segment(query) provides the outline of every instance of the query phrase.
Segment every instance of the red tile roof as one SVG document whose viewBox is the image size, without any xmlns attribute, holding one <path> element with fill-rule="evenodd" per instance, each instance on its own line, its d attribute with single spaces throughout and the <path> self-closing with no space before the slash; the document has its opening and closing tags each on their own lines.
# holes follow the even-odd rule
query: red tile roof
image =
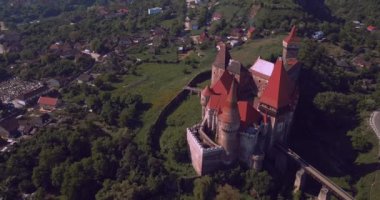
<svg viewBox="0 0 380 200">
<path fill-rule="evenodd" d="M 293 26 L 289 34 L 284 40 L 284 42 L 289 43 L 296 43 L 300 41 L 300 38 L 297 37 L 297 31 L 296 26 Z"/>
<path fill-rule="evenodd" d="M 371 25 L 367 27 L 367 30 L 371 32 L 377 29 L 376 28 L 376 27 Z"/>
<path fill-rule="evenodd" d="M 214 94 L 214 93 L 210 88 L 208 85 L 202 90 L 201 94 L 204 96 L 208 97 Z"/>
<path fill-rule="evenodd" d="M 294 83 L 289 77 L 285 69 L 281 58 L 279 58 L 276 63 L 274 69 L 270 78 L 267 86 L 264 90 L 262 95 L 260 98 L 260 102 L 267 105 L 277 109 L 284 107 L 290 104 L 291 102 L 291 96 L 294 89 L 295 84 Z"/>
<path fill-rule="evenodd" d="M 221 96 L 217 95 L 212 95 L 210 98 L 210 99 L 208 103 L 208 108 L 210 109 L 217 110 L 219 111 Z"/>
<path fill-rule="evenodd" d="M 209 39 L 209 36 L 207 32 L 202 32 L 200 35 L 199 41 L 202 42 L 204 42 Z"/>
<path fill-rule="evenodd" d="M 262 117 L 260 113 L 256 110 L 250 102 L 246 101 L 239 101 L 238 104 L 239 112 L 241 123 L 241 127 L 244 128 L 248 127 L 248 126 L 253 124 L 256 123 L 257 125 Z"/>
<path fill-rule="evenodd" d="M 248 30 L 249 33 L 251 33 L 255 32 L 256 29 L 254 27 L 250 27 Z"/>
<path fill-rule="evenodd" d="M 38 101 L 38 104 L 42 105 L 53 106 L 57 106 L 58 102 L 58 99 L 56 98 L 47 97 L 43 97 L 41 96 Z"/>
<path fill-rule="evenodd" d="M 229 90 L 229 91 L 224 103 L 223 102 L 222 112 L 219 116 L 219 118 L 221 121 L 230 123 L 236 121 L 240 121 L 239 117 L 237 99 L 237 83 L 234 79 Z"/>
<path fill-rule="evenodd" d="M 234 78 L 233 75 L 232 75 L 226 71 L 224 71 L 222 75 L 218 81 L 212 86 L 212 90 L 217 94 L 224 95 L 226 95 L 230 89 L 232 82 Z"/>
<path fill-rule="evenodd" d="M 220 13 L 215 12 L 212 17 L 214 21 L 215 20 L 220 20 L 222 18 L 222 14 Z"/>
</svg>

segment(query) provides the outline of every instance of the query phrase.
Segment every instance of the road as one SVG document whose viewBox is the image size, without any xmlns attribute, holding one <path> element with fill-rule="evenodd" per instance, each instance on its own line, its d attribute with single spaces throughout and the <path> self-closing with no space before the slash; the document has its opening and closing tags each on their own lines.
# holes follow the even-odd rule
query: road
<svg viewBox="0 0 380 200">
<path fill-rule="evenodd" d="M 376 135 L 380 142 L 380 111 L 375 111 L 371 114 L 370 121 L 370 125 L 371 127 L 374 131 Z M 380 153 L 379 151 L 379 155 L 380 157 Z"/>
<path fill-rule="evenodd" d="M 354 200 L 354 198 L 348 193 L 339 186 L 332 181 L 311 165 L 304 160 L 297 154 L 295 152 L 288 148 L 286 148 L 280 145 L 276 146 L 283 152 L 298 163 L 304 169 L 306 173 L 313 177 L 316 180 L 326 187 L 340 199 L 347 200 Z"/>
<path fill-rule="evenodd" d="M 379 148 L 378 157 L 380 160 L 380 111 L 374 111 L 371 115 L 369 122 L 371 127 L 373 130 L 378 139 L 379 143 Z M 377 180 L 378 176 L 378 173 L 375 174 L 375 179 L 371 186 L 370 195 L 370 200 L 372 199 L 372 193 L 373 189 L 375 189 L 376 184 L 378 184 Z M 380 163 L 379 164 L 380 166 Z"/>
</svg>

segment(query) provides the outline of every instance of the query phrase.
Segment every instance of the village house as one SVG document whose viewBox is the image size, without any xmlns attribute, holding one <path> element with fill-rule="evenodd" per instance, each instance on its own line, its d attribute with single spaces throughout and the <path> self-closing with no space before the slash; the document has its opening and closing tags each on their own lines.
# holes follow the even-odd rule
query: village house
<svg viewBox="0 0 380 200">
<path fill-rule="evenodd" d="M 355 56 L 357 57 L 353 58 L 352 63 L 355 66 L 361 68 L 368 68 L 372 65 L 371 64 L 370 62 L 365 60 L 362 56 Z"/>
<path fill-rule="evenodd" d="M 49 88 L 46 86 L 44 85 L 34 90 L 26 92 L 27 93 L 22 94 L 14 99 L 12 102 L 15 106 L 16 107 L 23 107 L 32 103 L 33 102 L 42 95 L 44 95 L 50 92 Z"/>
<path fill-rule="evenodd" d="M 148 9 L 148 13 L 149 15 L 153 15 L 158 14 L 162 12 L 162 8 L 158 7 L 153 7 L 155 8 L 150 8 Z"/>
<path fill-rule="evenodd" d="M 58 98 L 46 97 L 41 96 L 38 100 L 38 105 L 40 106 L 40 110 L 43 111 L 49 112 L 53 111 L 58 107 L 59 103 L 60 103 Z"/>
<path fill-rule="evenodd" d="M 212 17 L 212 21 L 217 21 L 222 19 L 222 14 L 220 13 L 215 12 Z"/>
<path fill-rule="evenodd" d="M 250 27 L 247 31 L 247 36 L 246 34 L 247 39 L 253 39 L 254 35 L 254 34 L 256 30 L 254 27 Z"/>
<path fill-rule="evenodd" d="M 374 26 L 371 25 L 367 27 L 367 31 L 372 32 L 376 31 L 378 29 Z"/>
<path fill-rule="evenodd" d="M 199 44 L 201 44 L 206 42 L 210 40 L 210 38 L 207 32 L 205 31 L 203 31 L 200 35 L 198 40 Z"/>
<path fill-rule="evenodd" d="M 89 83 L 93 80 L 94 80 L 92 76 L 90 74 L 84 73 L 80 75 L 77 79 L 78 84 L 82 84 L 84 83 L 88 84 Z"/>
<path fill-rule="evenodd" d="M 184 25 L 185 29 L 183 30 L 187 31 L 191 31 L 192 29 L 191 20 L 188 16 L 185 18 L 185 22 Z"/>
</svg>

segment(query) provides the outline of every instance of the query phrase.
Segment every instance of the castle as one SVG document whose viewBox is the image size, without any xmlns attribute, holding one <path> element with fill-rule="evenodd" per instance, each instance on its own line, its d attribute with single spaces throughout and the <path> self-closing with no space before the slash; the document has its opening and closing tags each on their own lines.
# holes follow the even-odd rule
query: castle
<svg viewBox="0 0 380 200">
<path fill-rule="evenodd" d="M 274 162 L 276 155 L 273 144 L 280 143 L 286 144 L 289 130 L 293 119 L 293 115 L 298 101 L 298 93 L 297 82 L 300 66 L 297 57 L 300 40 L 296 35 L 296 30 L 295 26 L 283 41 L 283 54 L 274 64 L 259 57 L 253 65 L 248 69 L 242 66 L 240 62 L 232 58 L 226 46 L 222 43 L 218 45 L 218 53 L 212 66 L 211 86 L 207 86 L 201 91 L 200 100 L 202 108 L 202 122 L 187 129 L 187 140 L 191 156 L 192 164 L 196 172 L 201 175 L 211 172 L 223 166 L 227 166 L 239 161 L 256 170 L 261 170 L 264 160 Z"/>
</svg>

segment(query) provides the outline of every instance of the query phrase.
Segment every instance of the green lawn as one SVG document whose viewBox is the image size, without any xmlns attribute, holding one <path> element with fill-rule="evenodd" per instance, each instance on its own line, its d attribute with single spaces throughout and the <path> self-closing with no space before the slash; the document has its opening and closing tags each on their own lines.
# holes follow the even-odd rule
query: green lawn
<svg viewBox="0 0 380 200">
<path fill-rule="evenodd" d="M 157 55 L 150 53 L 147 51 L 146 51 L 142 53 L 134 54 L 130 54 L 130 56 L 134 56 L 142 60 L 148 60 L 151 62 L 158 62 L 156 61 L 162 62 L 166 62 L 164 61 L 171 62 L 176 62 L 177 60 L 177 51 L 176 47 L 171 47 L 173 48 L 168 48 L 160 49 L 160 52 L 157 53 Z"/>
<path fill-rule="evenodd" d="M 242 8 L 236 7 L 238 6 L 229 5 L 227 6 L 217 6 L 215 12 L 220 13 L 221 13 L 226 22 L 230 22 L 233 18 L 236 12 L 237 12 Z"/>
<path fill-rule="evenodd" d="M 277 57 L 282 55 L 282 40 L 287 36 L 285 35 L 277 35 L 275 36 L 274 36 L 262 39 L 252 40 L 239 47 L 234 48 L 231 53 L 233 58 L 240 61 L 245 66 L 253 64 L 260 55 L 263 58 L 268 59 L 270 58 L 272 54 Z"/>
<path fill-rule="evenodd" d="M 372 145 L 372 149 L 368 152 L 364 153 L 359 153 L 355 161 L 356 165 L 368 165 L 370 166 L 377 165 L 377 170 L 364 175 L 358 181 L 355 186 L 359 192 L 356 196 L 357 199 L 361 199 L 380 200 L 380 163 L 378 159 L 379 145 L 378 139 L 372 131 L 368 124 L 367 128 L 368 130 L 368 134 L 365 134 Z"/>
<path fill-rule="evenodd" d="M 152 106 L 147 111 L 142 114 L 141 120 L 143 124 L 137 131 L 136 141 L 143 146 L 148 144 L 149 138 L 149 131 L 154 122 L 157 118 L 159 113 L 163 108 L 188 82 L 192 78 L 198 73 L 209 69 L 215 56 L 215 52 L 211 50 L 206 52 L 204 57 L 200 58 L 200 65 L 195 69 L 182 63 L 174 64 L 168 64 L 146 63 L 137 67 L 137 75 L 127 75 L 122 78 L 124 80 L 120 83 L 112 85 L 117 88 L 113 93 L 122 93 L 129 92 L 133 94 L 138 94 L 142 95 L 144 103 L 148 103 Z M 189 73 L 184 73 L 185 68 Z"/>
<path fill-rule="evenodd" d="M 201 118 L 201 109 L 199 97 L 196 95 L 190 95 L 167 119 L 167 128 L 164 130 L 160 139 L 160 143 L 161 151 L 165 157 L 167 149 L 171 147 L 173 142 L 180 143 L 181 145 L 186 144 L 186 128 L 200 122 Z M 173 159 L 167 159 L 165 165 L 168 170 L 176 172 L 179 176 L 188 176 L 195 175 L 194 171 L 191 165 L 191 162 L 188 156 L 189 155 L 185 155 L 186 159 L 182 162 L 178 162 Z"/>
</svg>

